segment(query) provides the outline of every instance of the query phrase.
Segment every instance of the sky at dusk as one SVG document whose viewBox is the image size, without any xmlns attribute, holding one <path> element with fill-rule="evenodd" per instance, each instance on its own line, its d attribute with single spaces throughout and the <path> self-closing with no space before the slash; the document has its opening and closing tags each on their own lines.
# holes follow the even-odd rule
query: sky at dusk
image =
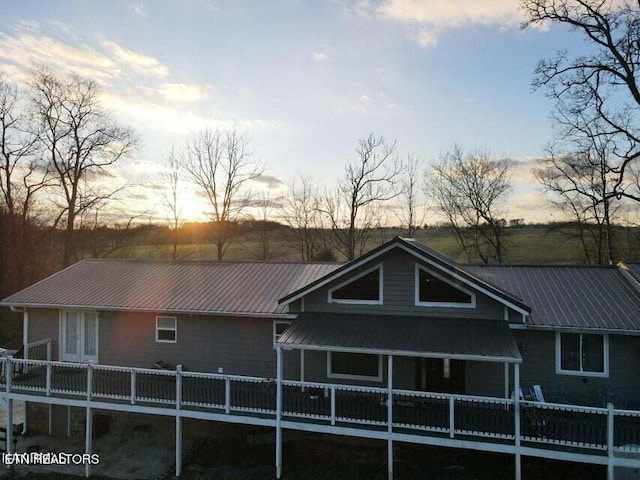
<svg viewBox="0 0 640 480">
<path fill-rule="evenodd" d="M 552 105 L 541 92 L 532 92 L 530 85 L 537 62 L 564 47 L 575 52 L 582 47 L 581 38 L 556 28 L 522 30 L 517 0 L 313 0 L 246 1 L 242 0 L 72 1 L 25 0 L 0 2 L 0 68 L 8 81 L 25 82 L 33 66 L 43 64 L 59 71 L 75 71 L 100 83 L 102 104 L 120 121 L 135 128 L 142 141 L 139 149 L 119 166 L 119 180 L 134 185 L 124 202 L 147 211 L 158 193 L 154 177 L 169 146 L 182 144 L 186 136 L 205 127 L 224 128 L 235 125 L 248 133 L 253 156 L 268 166 L 261 187 L 276 198 L 297 172 L 315 178 L 319 184 L 332 185 L 341 174 L 346 163 L 356 159 L 357 141 L 371 132 L 397 142 L 400 158 L 410 154 L 431 162 L 455 143 L 470 149 L 479 148 L 518 161 L 508 218 L 524 217 L 528 222 L 554 219 L 529 173 L 533 160 L 543 155 L 551 134 L 549 115 Z M 203 207 L 193 204 L 188 215 L 197 217 Z"/>
</svg>

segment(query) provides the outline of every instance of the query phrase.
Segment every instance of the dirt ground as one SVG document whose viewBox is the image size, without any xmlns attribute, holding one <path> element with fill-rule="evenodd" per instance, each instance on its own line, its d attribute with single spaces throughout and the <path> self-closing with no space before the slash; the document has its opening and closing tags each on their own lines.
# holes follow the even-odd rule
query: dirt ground
<svg viewBox="0 0 640 480">
<path fill-rule="evenodd" d="M 186 480 L 270 480 L 274 478 L 274 462 L 275 450 L 273 429 L 261 429 L 254 427 L 232 426 L 210 422 L 193 422 L 185 425 L 184 472 L 180 478 Z M 291 432 L 285 432 L 283 451 L 283 480 L 327 480 L 332 479 L 387 480 L 386 442 Z M 100 454 L 100 464 L 92 470 L 94 478 L 149 479 L 174 479 L 175 444 L 174 431 L 169 419 L 142 417 L 130 417 L 118 428 L 95 441 L 95 452 Z M 453 449 L 438 448 L 397 443 L 394 449 L 394 470 L 396 479 L 411 480 L 511 480 L 515 477 L 513 456 Z M 606 468 L 563 462 L 553 462 L 523 457 L 523 480 L 605 480 Z M 45 451 L 84 452 L 84 437 L 80 435 L 66 439 L 44 436 L 20 438 L 21 451 L 36 443 Z M 60 469 L 54 473 L 47 473 L 44 467 L 24 467 L 15 470 L 16 478 L 58 480 L 75 476 L 84 477 L 84 467 Z"/>
</svg>

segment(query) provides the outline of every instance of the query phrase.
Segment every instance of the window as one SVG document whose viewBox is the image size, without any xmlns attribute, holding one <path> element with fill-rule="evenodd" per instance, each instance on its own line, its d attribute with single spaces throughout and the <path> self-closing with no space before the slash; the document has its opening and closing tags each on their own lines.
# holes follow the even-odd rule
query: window
<svg viewBox="0 0 640 480">
<path fill-rule="evenodd" d="M 164 316 L 156 316 L 156 342 L 175 343 L 177 342 L 177 321 L 176 317 Z"/>
<path fill-rule="evenodd" d="M 608 376 L 608 336 L 599 334 L 577 333 L 558 333 L 556 339 L 556 369 L 557 373 L 563 374 L 587 376 Z"/>
<path fill-rule="evenodd" d="M 461 283 L 453 279 L 445 279 L 436 274 L 426 270 L 422 267 L 416 264 L 416 271 L 415 280 L 416 284 L 415 301 L 416 305 L 423 306 L 446 307 L 471 308 L 475 307 L 476 298 L 474 293 L 464 288 Z"/>
<path fill-rule="evenodd" d="M 279 339 L 284 332 L 289 326 L 292 322 L 284 321 L 274 321 L 273 324 L 273 344 L 274 348 L 276 348 L 276 344 Z"/>
<path fill-rule="evenodd" d="M 328 352 L 327 361 L 327 377 L 333 378 L 382 381 L 382 355 L 339 352 Z"/>
<path fill-rule="evenodd" d="M 383 297 L 382 292 L 382 265 L 378 265 L 372 269 L 366 271 L 333 288 L 329 292 L 329 303 L 369 304 L 376 304 L 381 305 Z"/>
</svg>

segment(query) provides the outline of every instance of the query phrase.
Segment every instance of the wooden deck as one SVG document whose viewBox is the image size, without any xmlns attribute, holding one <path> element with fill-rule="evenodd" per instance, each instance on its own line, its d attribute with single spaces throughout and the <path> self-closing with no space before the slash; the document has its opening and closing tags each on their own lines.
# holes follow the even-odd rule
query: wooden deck
<svg viewBox="0 0 640 480">
<path fill-rule="evenodd" d="M 192 372 L 174 371 L 29 360 L 5 359 L 0 380 L 0 388 L 5 395 L 32 397 L 36 401 L 75 399 L 90 402 L 107 402 L 117 411 L 119 406 L 138 406 L 150 412 L 155 408 L 178 409 L 187 417 L 189 411 L 234 416 L 258 415 L 262 419 L 276 419 L 277 382 L 273 379 Z M 419 392 L 393 389 L 392 428 L 400 432 L 437 438 L 462 439 L 513 445 L 516 434 L 515 402 L 510 399 Z M 640 412 L 520 401 L 519 432 L 521 443 L 543 448 L 566 447 L 588 452 L 594 455 L 605 455 L 608 447 L 608 422 L 613 421 L 613 448 L 624 450 L 630 445 L 640 445 Z M 369 431 L 387 431 L 389 426 L 388 389 L 380 388 L 291 381 L 282 381 L 282 420 L 316 425 L 321 432 L 326 427 L 344 426 Z"/>
</svg>

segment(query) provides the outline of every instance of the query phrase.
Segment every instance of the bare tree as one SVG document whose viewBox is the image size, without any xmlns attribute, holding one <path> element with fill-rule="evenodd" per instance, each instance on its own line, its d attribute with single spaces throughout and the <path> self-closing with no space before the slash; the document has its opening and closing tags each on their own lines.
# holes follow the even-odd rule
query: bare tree
<svg viewBox="0 0 640 480">
<path fill-rule="evenodd" d="M 45 165 L 39 162 L 36 148 L 38 134 L 29 118 L 29 112 L 17 87 L 7 82 L 0 72 L 0 190 L 5 213 L 4 227 L 7 232 L 7 272 L 11 273 L 3 282 L 10 292 L 23 288 L 30 279 L 27 274 L 28 259 L 35 257 L 35 248 L 44 235 L 35 233 L 36 219 L 39 213 L 35 204 L 38 192 L 50 185 L 49 173 Z"/>
<path fill-rule="evenodd" d="M 388 143 L 383 136 L 377 137 L 370 133 L 367 138 L 358 140 L 357 160 L 346 165 L 344 176 L 339 182 L 336 191 L 326 193 L 321 209 L 328 219 L 338 249 L 348 260 L 352 260 L 366 249 L 366 243 L 376 223 L 375 208 L 380 208 L 383 203 L 397 196 L 395 183 L 400 170 L 400 164 L 395 156 L 396 142 Z"/>
<path fill-rule="evenodd" d="M 426 193 L 434 202 L 436 207 L 443 213 L 453 230 L 459 245 L 470 261 L 476 256 L 486 263 L 503 261 L 506 222 L 499 212 L 500 205 L 506 198 L 511 190 L 509 174 L 510 165 L 506 160 L 493 160 L 487 152 L 480 152 L 467 154 L 459 146 L 455 146 L 432 167 L 426 178 Z"/>
<path fill-rule="evenodd" d="M 320 214 L 320 198 L 319 189 L 311 178 L 302 176 L 296 176 L 289 187 L 289 194 L 284 203 L 284 219 L 290 228 L 299 251 L 301 260 L 308 261 L 315 259 L 320 250 L 327 247 L 323 243 L 323 231 L 322 218 Z"/>
<path fill-rule="evenodd" d="M 248 150 L 248 138 L 235 127 L 228 130 L 204 130 L 192 136 L 187 145 L 184 167 L 195 184 L 202 189 L 212 208 L 211 216 L 215 227 L 215 238 L 217 250 L 217 259 L 222 260 L 229 245 L 231 232 L 230 223 L 236 221 L 252 202 L 249 182 L 259 176 L 263 170 L 262 166 L 252 158 Z"/>
<path fill-rule="evenodd" d="M 178 152 L 174 146 L 166 153 L 166 164 L 167 170 L 161 174 L 161 178 L 164 189 L 162 193 L 163 202 L 166 209 L 168 224 L 172 239 L 172 259 L 175 260 L 179 257 L 180 252 L 179 247 L 179 231 L 184 223 L 183 214 L 183 206 L 181 198 L 182 194 L 181 181 L 182 163 Z"/>
<path fill-rule="evenodd" d="M 113 197 L 122 188 L 106 189 L 98 188 L 92 180 L 100 176 L 109 175 L 108 168 L 130 153 L 135 147 L 137 140 L 132 130 L 117 124 L 101 106 L 99 100 L 99 88 L 95 82 L 77 75 L 63 76 L 42 67 L 34 73 L 31 84 L 33 107 L 41 132 L 40 141 L 50 167 L 58 183 L 65 228 L 63 251 L 63 265 L 71 264 L 74 253 L 74 233 L 76 221 L 83 212 Z"/>
<path fill-rule="evenodd" d="M 401 189 L 399 196 L 400 203 L 399 207 L 396 211 L 396 216 L 405 230 L 408 237 L 414 237 L 417 230 L 424 220 L 425 212 L 421 196 L 421 189 L 419 183 L 422 177 L 421 172 L 422 160 L 417 157 L 408 156 L 406 161 L 404 162 L 400 181 Z"/>
<path fill-rule="evenodd" d="M 547 192 L 551 192 L 553 203 L 566 213 L 575 221 L 585 257 L 588 263 L 612 263 L 615 255 L 615 241 L 613 230 L 615 215 L 622 202 L 614 193 L 618 180 L 616 176 L 611 177 L 612 166 L 610 164 L 613 139 L 607 135 L 600 135 L 604 126 L 598 120 L 584 121 L 582 114 L 577 113 L 562 121 L 570 122 L 572 126 L 561 141 L 556 141 L 559 151 L 554 147 L 550 147 L 550 153 L 534 171 L 535 176 Z M 627 175 L 626 185 L 632 175 Z M 634 169 L 629 166 L 629 174 Z"/>
<path fill-rule="evenodd" d="M 579 52 L 572 58 L 566 50 L 561 50 L 555 58 L 542 60 L 538 65 L 533 83 L 534 89 L 544 88 L 548 96 L 556 101 L 557 123 L 561 126 L 559 137 L 568 132 L 578 136 L 583 126 L 597 121 L 602 127 L 598 135 L 607 137 L 610 150 L 608 163 L 613 181 L 607 195 L 611 197 L 626 197 L 640 202 L 640 192 L 628 189 L 628 183 L 625 179 L 630 165 L 636 163 L 640 154 L 640 127 L 637 114 L 640 103 L 640 86 L 638 82 L 638 70 L 640 66 L 640 3 L 627 0 L 616 2 L 609 0 L 521 0 L 521 6 L 527 16 L 523 27 L 550 24 L 561 24 L 583 37 L 592 53 Z"/>
</svg>

